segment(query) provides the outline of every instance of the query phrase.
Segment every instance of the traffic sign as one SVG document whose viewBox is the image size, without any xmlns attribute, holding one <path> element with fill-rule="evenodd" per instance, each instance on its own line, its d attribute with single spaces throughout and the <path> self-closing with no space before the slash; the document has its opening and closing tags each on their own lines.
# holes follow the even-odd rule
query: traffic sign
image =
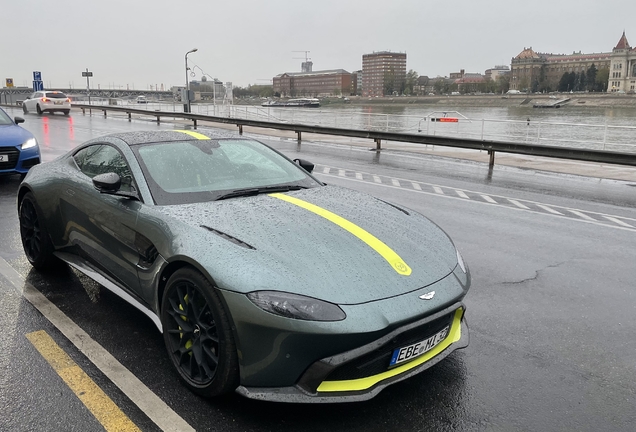
<svg viewBox="0 0 636 432">
<path fill-rule="evenodd" d="M 6 86 L 7 88 L 14 87 L 13 80 L 12 78 L 6 78 Z"/>
<path fill-rule="evenodd" d="M 85 77 L 91 77 L 93 76 L 93 72 L 85 71 L 86 72 L 82 72 L 82 76 Z"/>
<path fill-rule="evenodd" d="M 33 71 L 33 80 L 36 81 L 40 81 L 42 80 L 41 76 L 41 72 L 39 71 Z"/>
</svg>

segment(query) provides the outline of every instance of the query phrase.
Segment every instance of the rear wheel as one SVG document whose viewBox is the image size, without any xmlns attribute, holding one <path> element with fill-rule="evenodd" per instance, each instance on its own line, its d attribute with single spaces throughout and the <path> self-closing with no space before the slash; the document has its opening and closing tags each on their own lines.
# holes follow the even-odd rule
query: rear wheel
<svg viewBox="0 0 636 432">
<path fill-rule="evenodd" d="M 164 339 L 168 354 L 182 381 L 195 393 L 208 397 L 217 396 L 233 391 L 238 385 L 238 362 L 235 342 L 231 330 L 229 318 L 213 285 L 200 273 L 194 269 L 185 267 L 175 272 L 169 279 L 163 296 L 161 315 Z"/>
<path fill-rule="evenodd" d="M 56 260 L 53 254 L 54 249 L 44 222 L 42 214 L 32 193 L 28 192 L 24 197 L 20 205 L 19 213 L 20 233 L 24 251 L 27 258 L 33 267 L 40 270 L 49 269 L 52 267 Z"/>
<path fill-rule="evenodd" d="M 36 107 L 37 114 L 41 115 L 43 113 L 39 104 L 37 104 Z"/>
<path fill-rule="evenodd" d="M 70 112 L 70 110 L 63 110 L 63 114 L 68 116 Z"/>
</svg>

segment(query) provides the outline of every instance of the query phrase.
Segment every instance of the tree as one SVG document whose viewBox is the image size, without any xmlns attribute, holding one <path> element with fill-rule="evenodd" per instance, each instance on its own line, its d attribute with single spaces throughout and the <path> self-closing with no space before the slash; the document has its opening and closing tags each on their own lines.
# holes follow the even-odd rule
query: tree
<svg viewBox="0 0 636 432">
<path fill-rule="evenodd" d="M 594 91 L 595 84 L 596 82 L 597 72 L 598 72 L 596 67 L 594 63 L 588 68 L 586 75 L 586 89 L 589 91 Z"/>
<path fill-rule="evenodd" d="M 407 72 L 405 82 L 404 94 L 409 94 L 407 95 L 413 94 L 413 88 L 417 83 L 417 81 L 419 77 L 418 73 L 411 69 Z"/>
<path fill-rule="evenodd" d="M 506 93 L 510 88 L 510 78 L 509 74 L 504 74 L 506 75 L 501 75 L 497 77 L 497 92 Z"/>
<path fill-rule="evenodd" d="M 595 86 L 595 91 L 606 91 L 608 87 L 609 77 L 609 68 L 605 68 L 603 69 L 598 70 L 596 77 Z"/>
</svg>

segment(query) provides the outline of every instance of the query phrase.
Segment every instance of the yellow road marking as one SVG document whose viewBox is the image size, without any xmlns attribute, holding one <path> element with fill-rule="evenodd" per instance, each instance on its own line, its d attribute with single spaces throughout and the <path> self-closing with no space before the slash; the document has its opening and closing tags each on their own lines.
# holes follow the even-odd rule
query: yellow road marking
<svg viewBox="0 0 636 432">
<path fill-rule="evenodd" d="M 358 379 L 334 381 L 323 381 L 317 389 L 320 392 L 337 392 L 366 390 L 381 381 L 400 374 L 416 367 L 428 361 L 438 355 L 453 343 L 459 341 L 461 337 L 461 321 L 464 309 L 460 308 L 456 310 L 448 336 L 432 350 L 421 356 L 403 365 L 376 375 Z"/>
<path fill-rule="evenodd" d="M 27 339 L 32 343 L 39 352 L 107 431 L 119 431 L 124 432 L 140 430 L 119 408 L 94 382 L 53 340 L 43 329 L 26 335 Z"/>
<path fill-rule="evenodd" d="M 210 138 L 202 134 L 189 130 L 174 130 L 177 132 L 181 132 L 191 136 L 197 139 L 202 140 L 210 140 Z"/>
<path fill-rule="evenodd" d="M 310 211 L 334 223 L 352 234 L 361 240 L 369 246 L 385 259 L 397 273 L 405 276 L 409 276 L 413 270 L 403 261 L 399 255 L 383 242 L 365 230 L 351 222 L 338 215 L 311 203 L 280 193 L 269 194 L 271 196 L 293 204 Z"/>
</svg>

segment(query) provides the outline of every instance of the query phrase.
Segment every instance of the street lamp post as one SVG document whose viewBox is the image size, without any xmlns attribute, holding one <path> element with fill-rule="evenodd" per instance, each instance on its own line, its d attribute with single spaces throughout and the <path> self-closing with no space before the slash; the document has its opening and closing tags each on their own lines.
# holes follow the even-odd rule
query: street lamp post
<svg viewBox="0 0 636 432">
<path fill-rule="evenodd" d="M 185 91 L 186 102 L 184 105 L 184 111 L 188 113 L 192 112 L 191 111 L 190 96 L 189 91 L 189 86 L 188 69 L 189 71 L 187 60 L 188 54 L 198 51 L 198 50 L 199 49 L 195 48 L 186 53 L 185 56 L 185 64 L 186 86 L 186 93 Z"/>
</svg>

